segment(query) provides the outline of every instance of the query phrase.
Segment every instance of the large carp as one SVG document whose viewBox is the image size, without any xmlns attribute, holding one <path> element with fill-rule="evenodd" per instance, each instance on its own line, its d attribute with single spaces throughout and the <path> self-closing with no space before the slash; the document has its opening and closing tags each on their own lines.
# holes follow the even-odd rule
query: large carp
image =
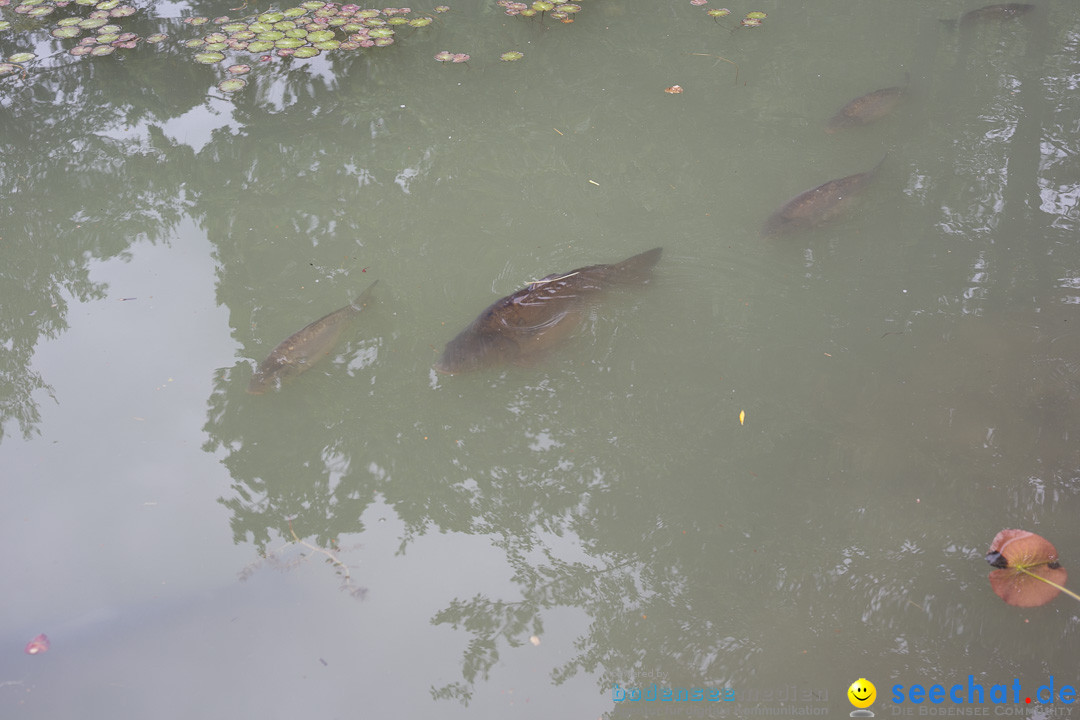
<svg viewBox="0 0 1080 720">
<path fill-rule="evenodd" d="M 569 272 L 553 274 L 531 283 L 514 293 L 497 301 L 486 309 L 465 329 L 449 342 L 434 368 L 437 372 L 451 375 L 504 364 L 526 364 L 558 344 L 578 327 L 590 305 L 610 286 L 622 284 L 644 284 L 650 279 L 653 266 L 658 262 L 663 248 L 658 247 L 615 264 L 601 264 L 584 267 Z"/>
<path fill-rule="evenodd" d="M 250 394 L 262 394 L 274 387 L 279 387 L 285 381 L 308 370 L 331 351 L 345 330 L 369 302 L 372 289 L 378 281 L 376 280 L 351 303 L 309 324 L 280 343 L 259 366 L 251 380 L 247 389 Z"/>
<path fill-rule="evenodd" d="M 839 110 L 827 123 L 826 132 L 832 133 L 838 130 L 861 126 L 878 120 L 887 115 L 899 104 L 906 94 L 908 88 L 901 86 L 896 86 L 877 90 L 866 94 L 852 100 Z"/>
<path fill-rule="evenodd" d="M 764 225 L 760 235 L 765 238 L 776 236 L 817 226 L 833 219 L 849 208 L 858 194 L 862 192 L 875 176 L 885 158 L 883 157 L 875 167 L 868 171 L 833 180 L 799 194 L 771 215 Z"/>
<path fill-rule="evenodd" d="M 967 12 L 959 19 L 959 26 L 962 31 L 981 23 L 1013 19 L 1023 16 L 1035 9 L 1035 5 L 1022 3 L 1007 3 L 990 5 Z"/>
</svg>

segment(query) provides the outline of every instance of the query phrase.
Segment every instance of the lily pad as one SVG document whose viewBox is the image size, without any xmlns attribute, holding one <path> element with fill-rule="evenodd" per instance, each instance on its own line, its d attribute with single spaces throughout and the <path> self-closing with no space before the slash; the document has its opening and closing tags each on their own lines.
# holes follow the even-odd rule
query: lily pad
<svg viewBox="0 0 1080 720">
<path fill-rule="evenodd" d="M 220 82 L 217 86 L 220 91 L 227 93 L 236 92 L 246 87 L 247 81 L 242 78 L 230 78 Z"/>
<path fill-rule="evenodd" d="M 1059 563 L 1056 549 L 1049 541 L 1031 532 L 1015 529 L 1007 529 L 999 532 L 995 537 L 985 559 L 995 568 L 988 576 L 994 592 L 1009 604 L 1021 607 L 1037 607 L 1049 602 L 1060 593 L 1060 586 L 1067 581 L 1067 572 Z"/>
<path fill-rule="evenodd" d="M 220 52 L 215 51 L 213 52 L 205 52 L 195 55 L 195 61 L 202 64 L 214 64 L 224 60 L 224 54 Z"/>
</svg>

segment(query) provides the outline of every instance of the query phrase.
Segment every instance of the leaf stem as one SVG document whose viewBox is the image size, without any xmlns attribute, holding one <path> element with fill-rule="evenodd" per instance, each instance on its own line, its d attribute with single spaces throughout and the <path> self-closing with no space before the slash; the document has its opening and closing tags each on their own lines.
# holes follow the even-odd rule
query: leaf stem
<svg viewBox="0 0 1080 720">
<path fill-rule="evenodd" d="M 1080 595 L 1078 595 L 1072 591 L 1050 580 L 1035 573 L 1031 572 L 1024 567 L 1020 566 L 1014 566 L 1016 570 L 1043 582 L 1048 584 L 1080 602 Z"/>
</svg>

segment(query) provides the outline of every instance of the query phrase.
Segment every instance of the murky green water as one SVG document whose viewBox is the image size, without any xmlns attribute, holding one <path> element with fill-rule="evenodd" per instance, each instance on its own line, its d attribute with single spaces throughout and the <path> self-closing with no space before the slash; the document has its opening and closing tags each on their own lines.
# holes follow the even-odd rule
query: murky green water
<svg viewBox="0 0 1080 720">
<path fill-rule="evenodd" d="M 968 682 L 1076 685 L 1077 605 L 1065 595 L 1034 610 L 1009 607 L 992 593 L 983 556 L 998 529 L 1020 526 L 1051 539 L 1069 570 L 1080 553 L 1078 270 L 1080 5 L 1044 2 L 1026 19 L 948 29 L 974 3 L 772 3 L 732 6 L 731 28 L 751 9 L 769 13 L 761 28 L 731 32 L 688 2 L 584 1 L 574 24 L 507 17 L 489 0 L 458 0 L 429 27 L 400 33 L 394 47 L 253 63 L 248 88 L 228 97 L 215 89 L 224 68 L 194 64 L 180 40 L 201 34 L 179 16 L 235 14 L 226 4 L 145 8 L 127 21 L 142 34 L 164 28 L 171 40 L 104 58 L 73 58 L 35 22 L 2 7 L 1 54 L 36 50 L 25 76 L 0 77 L 0 340 L 3 596 L 0 606 L 0 705 L 4 717 L 586 717 L 664 714 L 657 703 L 614 702 L 613 686 L 732 687 L 735 703 L 671 703 L 671 715 L 847 714 L 847 685 L 864 676 L 878 685 L 878 714 L 890 713 L 892 685 Z M 430 370 L 445 343 L 494 300 L 548 274 L 622 259 L 658 245 L 665 251 L 647 288 L 613 290 L 565 346 L 532 364 L 447 378 Z M 245 393 L 254 368 L 282 338 L 346 303 L 377 278 L 376 298 L 327 361 L 269 395 Z M 765 217 L 801 190 L 873 167 L 886 160 L 854 209 L 831 224 L 765 242 L 758 235 Z M 908 82 L 908 100 L 877 124 L 827 135 L 824 122 L 853 96 Z M 22 646 L 43 631 L 53 644 L 32 658 Z M 442 49 L 471 54 L 468 65 L 434 62 Z"/>
</svg>

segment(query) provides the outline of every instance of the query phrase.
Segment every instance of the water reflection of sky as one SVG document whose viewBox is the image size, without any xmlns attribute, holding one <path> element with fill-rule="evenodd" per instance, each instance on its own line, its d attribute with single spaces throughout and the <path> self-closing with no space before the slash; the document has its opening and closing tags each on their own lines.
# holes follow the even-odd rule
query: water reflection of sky
<svg viewBox="0 0 1080 720">
<path fill-rule="evenodd" d="M 216 130 L 227 129 L 234 133 L 239 133 L 242 128 L 233 118 L 235 106 L 232 102 L 226 99 L 211 97 L 203 104 L 194 106 L 186 112 L 162 123 L 162 128 L 166 136 L 181 144 L 190 146 L 197 154 L 211 140 L 211 136 Z"/>
</svg>

